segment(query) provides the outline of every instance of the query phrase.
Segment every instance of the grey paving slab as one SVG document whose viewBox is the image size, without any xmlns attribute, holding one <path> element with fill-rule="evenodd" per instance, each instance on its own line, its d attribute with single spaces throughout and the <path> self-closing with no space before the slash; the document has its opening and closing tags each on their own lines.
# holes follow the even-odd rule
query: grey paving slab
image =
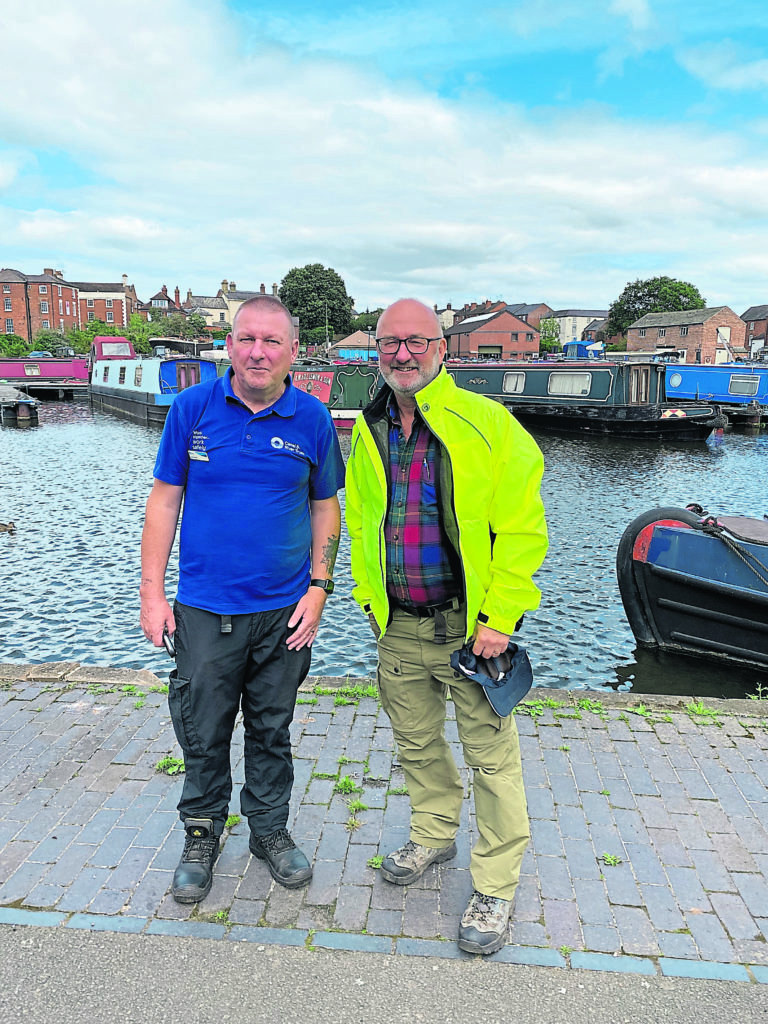
<svg viewBox="0 0 768 1024">
<path fill-rule="evenodd" d="M 168 891 L 183 840 L 176 809 L 180 781 L 155 772 L 155 763 L 169 751 L 178 754 L 163 697 L 156 693 L 139 709 L 133 692 L 100 693 L 91 672 L 74 671 L 84 687 L 46 691 L 28 672 L 0 696 L 0 911 L 23 907 L 42 922 L 54 907 L 64 921 L 115 922 L 115 928 L 146 920 L 151 931 L 223 937 L 244 929 L 267 942 L 306 941 L 312 935 L 332 936 L 338 948 L 453 955 L 457 925 L 471 891 L 470 848 L 477 835 L 470 797 L 464 801 L 456 860 L 431 869 L 410 888 L 387 884 L 372 864 L 408 837 L 410 809 L 407 796 L 395 792 L 404 782 L 386 717 L 371 697 L 336 706 L 332 695 L 318 695 L 316 704 L 298 704 L 292 730 L 297 775 L 290 812 L 295 837 L 314 860 L 314 879 L 304 890 L 284 890 L 249 853 L 247 822 L 225 834 L 210 897 L 199 906 L 176 905 Z M 686 962 L 709 969 L 768 964 L 768 717 L 759 707 L 718 706 L 722 729 L 690 715 L 674 700 L 654 714 L 652 698 L 644 699 L 645 714 L 628 713 L 638 698 L 620 695 L 595 714 L 583 696 L 562 694 L 541 716 L 518 716 L 532 835 L 515 901 L 508 948 L 500 959 L 527 963 L 565 948 L 582 951 L 587 966 L 602 963 L 600 957 L 680 971 Z M 350 775 L 363 789 L 357 796 L 367 809 L 355 812 L 325 774 Z M 238 725 L 233 743 L 234 811 L 243 774 L 242 727 Z M 447 731 L 469 790 L 470 777 L 462 761 L 450 704 Z M 43 671 L 72 679 L 73 666 L 48 667 Z M 99 679 L 123 679 L 100 670 Z"/>
</svg>

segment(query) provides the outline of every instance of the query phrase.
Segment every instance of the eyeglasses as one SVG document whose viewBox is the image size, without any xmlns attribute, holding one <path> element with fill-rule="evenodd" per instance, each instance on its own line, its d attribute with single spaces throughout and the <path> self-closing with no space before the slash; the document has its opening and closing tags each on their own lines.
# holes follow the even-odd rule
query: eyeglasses
<svg viewBox="0 0 768 1024">
<path fill-rule="evenodd" d="M 401 345 L 404 344 L 408 352 L 413 355 L 422 354 L 426 353 L 431 342 L 441 340 L 440 337 L 431 338 L 416 335 L 401 339 L 393 337 L 382 337 L 376 339 L 376 346 L 379 351 L 384 354 L 396 354 L 399 350 Z"/>
</svg>

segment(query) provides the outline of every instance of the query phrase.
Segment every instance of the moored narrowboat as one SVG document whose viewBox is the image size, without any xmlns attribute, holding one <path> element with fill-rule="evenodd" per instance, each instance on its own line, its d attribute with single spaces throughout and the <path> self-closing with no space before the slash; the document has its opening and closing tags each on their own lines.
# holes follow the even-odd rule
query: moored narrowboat
<svg viewBox="0 0 768 1024">
<path fill-rule="evenodd" d="M 727 422 L 716 406 L 706 403 L 683 406 L 665 401 L 664 374 L 666 367 L 661 363 L 629 363 L 604 360 L 589 360 L 584 362 L 448 363 L 447 368 L 459 386 L 484 394 L 501 402 L 522 422 L 545 428 L 589 434 L 675 440 L 704 439 Z"/>
<path fill-rule="evenodd" d="M 60 399 L 80 397 L 87 400 L 89 380 L 87 356 L 75 354 L 74 349 L 68 346 L 61 346 L 56 348 L 54 353 L 44 352 L 31 353 L 24 357 L 0 356 L 0 385 L 8 385 L 37 397 Z"/>
<path fill-rule="evenodd" d="M 742 516 L 708 515 L 697 505 L 685 508 L 657 507 L 637 516 L 625 529 L 618 547 L 616 565 L 620 594 L 630 626 L 639 645 L 768 669 L 768 519 Z"/>
<path fill-rule="evenodd" d="M 217 374 L 215 362 L 189 356 L 166 356 L 137 357 L 132 345 L 125 337 L 95 337 L 92 349 L 92 371 L 90 393 L 91 405 L 139 422 L 163 424 L 175 397 L 179 392 L 202 381 L 215 378 Z"/>
<path fill-rule="evenodd" d="M 768 418 L 768 364 L 723 363 L 715 365 L 685 364 L 674 364 L 667 367 L 665 387 L 668 399 L 681 402 L 702 401 L 716 402 L 734 425 L 757 425 Z"/>
</svg>

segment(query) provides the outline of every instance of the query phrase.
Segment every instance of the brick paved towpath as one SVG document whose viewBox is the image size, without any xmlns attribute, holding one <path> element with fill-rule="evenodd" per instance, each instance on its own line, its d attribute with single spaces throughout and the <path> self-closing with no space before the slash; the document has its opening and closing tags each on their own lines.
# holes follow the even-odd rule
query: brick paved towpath
<svg viewBox="0 0 768 1024">
<path fill-rule="evenodd" d="M 180 781 L 155 769 L 161 758 L 179 757 L 161 681 L 151 674 L 60 663 L 34 666 L 0 665 L 0 925 L 43 925 L 66 929 L 181 936 L 431 957 L 466 958 L 454 945 L 458 921 L 471 889 L 467 863 L 475 826 L 468 791 L 455 861 L 433 868 L 414 886 L 400 889 L 381 880 L 374 859 L 408 838 L 408 804 L 388 722 L 367 680 L 313 680 L 300 696 L 293 727 L 296 778 L 290 828 L 314 863 L 314 879 L 307 889 L 290 892 L 273 883 L 265 865 L 249 855 L 247 822 L 235 823 L 226 831 L 210 897 L 197 906 L 180 906 L 167 893 L 184 838 L 175 811 Z M 493 958 L 496 962 L 768 984 L 768 701 L 724 701 L 536 690 L 517 713 L 532 828 L 507 946 Z M 242 728 L 238 725 L 232 757 L 236 785 L 242 781 Z M 462 764 L 454 721 L 448 720 L 449 737 Z"/>
</svg>

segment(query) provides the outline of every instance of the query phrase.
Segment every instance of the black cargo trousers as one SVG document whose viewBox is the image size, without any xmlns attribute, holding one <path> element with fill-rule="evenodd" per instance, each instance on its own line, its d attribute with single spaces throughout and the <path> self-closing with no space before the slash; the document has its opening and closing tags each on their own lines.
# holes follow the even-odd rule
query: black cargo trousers
<svg viewBox="0 0 768 1024">
<path fill-rule="evenodd" d="M 293 717 L 297 691 L 310 669 L 311 649 L 289 650 L 285 641 L 290 632 L 287 625 L 295 606 L 250 614 L 233 615 L 223 620 L 222 616 L 174 602 L 176 665 L 169 678 L 169 707 L 175 734 L 183 753 L 185 765 L 182 794 L 177 806 L 181 818 L 212 818 L 215 835 L 221 835 L 228 815 L 232 786 L 230 748 L 236 717 L 242 708 L 244 727 L 244 784 L 240 796 L 240 807 L 254 835 L 264 836 L 286 826 L 294 774 L 289 729 Z"/>
</svg>

